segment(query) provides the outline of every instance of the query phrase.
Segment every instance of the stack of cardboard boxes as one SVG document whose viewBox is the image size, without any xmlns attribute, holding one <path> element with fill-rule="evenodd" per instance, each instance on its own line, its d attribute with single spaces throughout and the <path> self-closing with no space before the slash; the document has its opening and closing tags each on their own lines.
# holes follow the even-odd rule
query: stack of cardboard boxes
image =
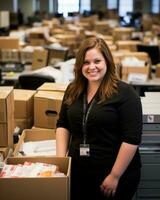
<svg viewBox="0 0 160 200">
<path fill-rule="evenodd" d="M 1 154 L 3 157 L 4 158 L 6 157 L 8 152 L 10 148 L 13 148 L 13 139 L 14 121 L 14 100 L 13 91 L 13 87 L 0 87 L 0 150 Z"/>
<path fill-rule="evenodd" d="M 42 200 L 45 198 L 48 200 L 70 200 L 70 177 L 71 157 L 66 157 L 62 158 L 50 155 L 38 156 L 19 156 L 20 147 L 24 142 L 31 141 L 37 141 L 50 140 L 55 139 L 55 134 L 56 120 L 57 120 L 66 85 L 62 84 L 50 83 L 44 83 L 37 91 L 21 90 L 14 90 L 13 94 L 13 87 L 9 94 L 5 88 L 5 94 L 3 94 L 2 102 L 6 102 L 3 107 L 6 108 L 7 105 L 11 107 L 10 97 L 12 96 L 12 117 L 9 111 L 2 110 L 2 105 L 0 108 L 0 125 L 3 118 L 4 123 L 10 123 L 12 120 L 12 129 L 15 121 L 16 126 L 20 125 L 24 129 L 15 148 L 12 157 L 8 157 L 5 161 L 6 164 L 22 164 L 27 161 L 28 162 L 39 162 L 58 165 L 60 171 L 66 176 L 56 177 L 47 177 L 39 178 L 41 177 L 19 178 L 16 177 L 12 178 L 0 178 L 0 192 L 2 200 L 19 200 L 23 198 L 24 200 L 39 198 L 37 199 Z M 25 129 L 28 125 L 30 120 L 32 121 L 34 126 L 30 128 Z M 5 144 L 9 143 L 7 139 L 3 139 L 3 143 Z M 8 115 L 2 118 L 2 113 L 6 113 Z M 56 115 L 52 115 L 52 111 L 56 113 Z M 12 134 L 10 134 L 10 139 L 12 138 Z M 15 112 L 15 120 L 13 115 Z M 0 98 L 2 95 L 1 91 Z M 14 106 L 15 110 L 13 110 Z M 14 100 L 13 98 L 14 93 Z"/>
</svg>

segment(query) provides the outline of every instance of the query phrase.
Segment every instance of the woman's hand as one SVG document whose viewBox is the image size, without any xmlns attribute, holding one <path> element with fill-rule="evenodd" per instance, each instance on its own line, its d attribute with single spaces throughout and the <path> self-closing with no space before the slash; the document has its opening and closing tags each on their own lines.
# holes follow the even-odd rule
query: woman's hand
<svg viewBox="0 0 160 200">
<path fill-rule="evenodd" d="M 102 192 L 103 192 L 105 196 L 109 197 L 110 196 L 114 196 L 118 185 L 119 179 L 119 177 L 112 175 L 114 174 L 109 174 L 104 180 L 101 185 L 100 187 Z"/>
</svg>

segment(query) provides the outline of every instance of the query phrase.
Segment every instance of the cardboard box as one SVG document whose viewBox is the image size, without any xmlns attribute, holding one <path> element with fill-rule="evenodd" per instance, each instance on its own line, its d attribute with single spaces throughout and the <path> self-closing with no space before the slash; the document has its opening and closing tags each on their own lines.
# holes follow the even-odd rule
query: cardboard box
<svg viewBox="0 0 160 200">
<path fill-rule="evenodd" d="M 0 147 L 9 147 L 7 146 L 13 147 L 13 129 L 11 124 L 9 123 L 0 123 Z"/>
<path fill-rule="evenodd" d="M 36 89 L 39 91 L 53 91 L 64 92 L 66 89 L 68 85 L 63 83 L 51 83 L 47 82 L 41 85 L 41 86 Z"/>
<path fill-rule="evenodd" d="M 14 119 L 14 125 L 15 129 L 16 127 L 20 128 L 20 132 L 21 132 L 25 129 L 28 129 L 32 127 L 34 122 L 33 116 L 32 118 L 24 119 Z"/>
<path fill-rule="evenodd" d="M 116 42 L 118 49 L 119 50 L 126 50 L 130 51 L 137 52 L 137 45 L 141 44 L 141 41 L 131 40 L 120 40 Z"/>
<path fill-rule="evenodd" d="M 120 40 L 130 40 L 132 35 L 132 33 L 134 30 L 134 28 L 132 27 L 115 27 L 113 30 L 113 36 L 115 41 Z"/>
<path fill-rule="evenodd" d="M 30 63 L 28 64 L 32 63 L 33 59 L 33 52 L 31 51 L 23 50 L 23 48 L 20 52 L 20 57 L 21 63 L 25 64 L 26 62 L 27 64 Z"/>
<path fill-rule="evenodd" d="M 13 91 L 13 87 L 9 87 L 1 86 L 0 89 L 0 147 L 8 147 L 8 146 L 12 147 L 13 145 L 13 139 L 14 121 L 14 106 Z"/>
<path fill-rule="evenodd" d="M 29 37 L 29 39 L 30 45 L 35 46 L 41 46 L 45 45 L 47 41 L 45 35 L 44 30 L 37 30 L 33 32 L 30 32 Z"/>
<path fill-rule="evenodd" d="M 46 40 L 44 39 L 35 38 L 31 38 L 30 41 L 30 45 L 35 46 L 41 46 L 46 45 Z"/>
<path fill-rule="evenodd" d="M 34 125 L 35 127 L 48 128 L 56 128 L 56 124 L 59 114 L 64 93 L 60 92 L 43 91 L 39 91 L 35 94 L 34 99 Z"/>
<path fill-rule="evenodd" d="M 13 153 L 13 154 L 14 157 L 19 156 L 17 157 L 21 156 L 19 154 L 19 150 L 22 144 L 25 142 L 41 141 L 46 140 L 55 140 L 56 136 L 55 134 L 55 130 L 53 129 L 25 129 L 24 131 L 23 129 L 22 135 L 21 135 L 19 140 L 17 144 Z"/>
<path fill-rule="evenodd" d="M 4 37 L 6 36 L 2 37 L 0 37 L 0 49 L 19 49 L 20 45 L 19 44 L 19 38 L 12 38 L 8 36 Z"/>
<path fill-rule="evenodd" d="M 48 51 L 46 50 L 34 50 L 33 55 L 32 70 L 35 70 L 46 66 L 47 64 L 48 55 Z"/>
<path fill-rule="evenodd" d="M 150 76 L 150 67 L 149 66 L 141 67 L 131 67 L 123 66 L 122 69 L 122 79 L 126 80 L 127 79 L 129 74 L 133 73 L 140 74 L 146 74 L 148 79 Z"/>
<path fill-rule="evenodd" d="M 156 67 L 156 73 L 155 74 L 157 78 L 160 78 L 160 65 L 159 63 Z"/>
<path fill-rule="evenodd" d="M 14 63 L 20 62 L 20 58 L 18 49 L 2 49 L 1 52 L 1 61 L 4 62 L 16 62 Z"/>
<path fill-rule="evenodd" d="M 28 119 L 33 118 L 34 110 L 33 112 L 34 106 L 34 96 L 36 92 L 35 90 L 30 90 L 18 89 L 14 89 L 14 108 L 15 106 L 14 117 L 16 119 Z"/>
<path fill-rule="evenodd" d="M 42 157 L 30 158 L 22 157 L 20 158 L 8 158 L 6 161 L 7 164 L 22 164 L 26 161 L 31 162 L 40 162 L 54 164 L 59 166 L 61 172 L 62 172 L 66 175 L 65 177 L 61 177 L 31 178 L 0 178 L 0 190 L 1 200 L 32 200 L 36 199 L 41 200 L 47 199 L 45 200 L 69 200 L 70 198 L 70 176 L 71 158 L 69 157 Z"/>
<path fill-rule="evenodd" d="M 69 50 L 69 48 L 65 47 L 51 48 L 53 47 L 49 48 L 48 47 L 49 52 L 48 59 L 48 65 L 54 66 L 56 63 L 65 61 L 67 58 Z"/>
</svg>

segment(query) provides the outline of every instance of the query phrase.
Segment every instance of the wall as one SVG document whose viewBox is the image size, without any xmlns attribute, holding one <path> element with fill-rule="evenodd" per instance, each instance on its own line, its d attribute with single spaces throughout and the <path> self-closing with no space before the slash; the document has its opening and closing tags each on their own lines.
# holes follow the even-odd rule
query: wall
<svg viewBox="0 0 160 200">
<path fill-rule="evenodd" d="M 150 12 L 150 8 L 151 0 L 134 0 L 134 11 L 137 12 L 148 13 Z M 29 16 L 33 14 L 32 4 L 32 0 L 17 0 L 18 2 L 18 7 L 23 11 L 25 19 L 27 19 L 27 16 Z M 106 9 L 106 0 L 91 0 L 91 4 L 92 10 L 97 10 L 105 11 Z M 6 10 L 13 11 L 13 5 L 12 0 L 0 0 L 0 10 Z M 40 10 L 43 11 L 48 11 L 48 6 L 49 8 L 48 1 L 50 0 L 40 0 Z M 55 13 L 57 9 L 57 1 L 59 0 L 53 0 L 53 9 Z"/>
<path fill-rule="evenodd" d="M 48 0 L 40 0 L 40 11 L 44 12 L 43 11 L 49 12 L 47 11 L 49 11 L 48 7 L 49 9 L 49 5 Z"/>
<path fill-rule="evenodd" d="M 13 7 L 12 0 L 0 0 L 0 10 L 2 10 L 13 11 Z"/>
<path fill-rule="evenodd" d="M 99 1 L 95 0 L 91 0 L 91 4 L 92 10 L 98 10 L 96 9 L 103 11 L 107 10 L 106 9 L 106 0 L 97 0 Z"/>
<path fill-rule="evenodd" d="M 135 0 L 134 3 L 134 11 L 136 12 L 149 13 L 151 8 L 151 1 L 149 0 L 142 0 L 144 1 L 140 0 Z"/>
<path fill-rule="evenodd" d="M 33 15 L 33 11 L 34 13 L 32 6 L 32 0 L 19 0 L 18 3 L 18 9 L 19 7 L 22 12 L 23 12 L 25 23 L 27 21 L 27 17 Z"/>
</svg>

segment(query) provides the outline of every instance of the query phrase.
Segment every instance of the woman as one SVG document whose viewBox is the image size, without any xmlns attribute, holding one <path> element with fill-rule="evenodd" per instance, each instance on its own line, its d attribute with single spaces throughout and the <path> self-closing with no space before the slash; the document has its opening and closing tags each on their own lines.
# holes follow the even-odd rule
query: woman
<svg viewBox="0 0 160 200">
<path fill-rule="evenodd" d="M 116 68 L 110 51 L 107 45 L 103 39 L 94 37 L 85 40 L 81 45 L 76 57 L 75 70 L 75 78 L 66 90 L 62 104 L 60 115 L 57 125 L 56 135 L 57 147 L 57 156 L 66 156 L 67 152 L 72 158 L 71 175 L 71 200 L 86 200 L 90 199 L 97 200 L 109 199 L 120 200 L 131 200 L 135 192 L 140 179 L 140 169 L 141 165 L 138 147 L 141 141 L 142 125 L 142 112 L 140 98 L 131 86 L 117 79 Z"/>
</svg>

